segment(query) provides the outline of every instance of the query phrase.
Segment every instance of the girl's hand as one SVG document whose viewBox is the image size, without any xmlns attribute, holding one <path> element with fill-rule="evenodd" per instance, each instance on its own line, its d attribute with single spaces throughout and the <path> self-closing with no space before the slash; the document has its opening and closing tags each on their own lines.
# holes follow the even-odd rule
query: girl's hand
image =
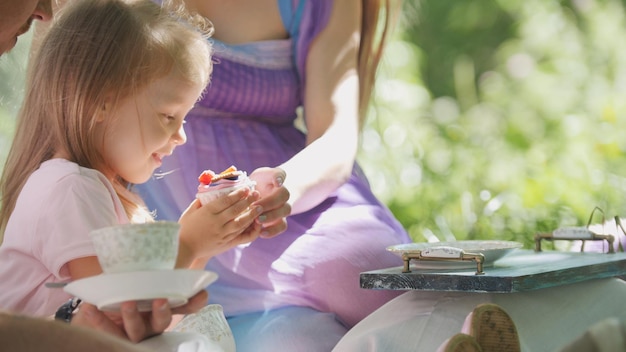
<svg viewBox="0 0 626 352">
<path fill-rule="evenodd" d="M 166 330 L 172 320 L 172 314 L 188 314 L 196 312 L 206 305 L 208 301 L 208 296 L 207 291 L 203 290 L 198 293 L 189 299 L 188 303 L 180 307 L 171 309 L 166 299 L 157 299 L 152 302 L 153 310 L 150 312 L 138 312 L 136 302 L 124 302 L 119 313 L 108 312 L 106 313 L 99 310 L 93 305 L 86 303 L 82 303 L 79 310 L 71 321 L 71 325 L 76 325 L 88 327 L 101 331 L 109 333 L 136 343 L 150 337 L 160 334 Z"/>
<path fill-rule="evenodd" d="M 291 207 L 288 201 L 290 196 L 289 192 L 283 185 L 286 175 L 285 171 L 279 168 L 271 168 L 263 167 L 255 170 L 248 176 L 256 182 L 256 189 L 260 194 L 260 199 L 252 204 L 262 206 L 264 210 L 256 221 L 263 226 L 262 227 L 260 236 L 264 238 L 271 238 L 283 232 L 287 227 L 287 222 L 286 217 L 290 215 L 291 211 Z"/>
<path fill-rule="evenodd" d="M 254 223 L 257 217 L 263 213 L 263 205 L 253 203 L 259 199 L 259 192 L 251 191 L 247 188 L 242 188 L 222 197 L 216 199 L 202 206 L 196 198 L 179 219 L 181 226 L 179 252 L 177 263 L 177 267 L 189 267 L 192 263 L 200 258 L 208 258 L 244 243 L 248 243 L 254 240 L 260 235 L 262 225 Z"/>
</svg>

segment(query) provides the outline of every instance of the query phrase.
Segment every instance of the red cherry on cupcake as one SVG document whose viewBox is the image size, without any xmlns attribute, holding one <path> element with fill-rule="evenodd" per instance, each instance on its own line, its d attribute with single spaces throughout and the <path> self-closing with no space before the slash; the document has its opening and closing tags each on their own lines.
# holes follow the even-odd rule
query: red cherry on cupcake
<svg viewBox="0 0 626 352">
<path fill-rule="evenodd" d="M 202 184 L 207 185 L 211 184 L 212 181 L 215 174 L 213 171 L 209 170 L 204 170 L 198 178 L 198 181 Z"/>
</svg>

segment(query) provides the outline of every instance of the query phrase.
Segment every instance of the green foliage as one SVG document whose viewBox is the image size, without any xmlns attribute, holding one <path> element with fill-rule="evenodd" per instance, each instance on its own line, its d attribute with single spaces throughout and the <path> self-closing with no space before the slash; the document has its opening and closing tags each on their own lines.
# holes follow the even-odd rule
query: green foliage
<svg viewBox="0 0 626 352">
<path fill-rule="evenodd" d="M 406 227 L 415 241 L 459 239 L 502 239 L 523 241 L 529 249 L 534 233 L 552 230 L 559 226 L 585 225 L 594 206 L 602 208 L 608 217 L 626 214 L 626 165 L 625 101 L 626 87 L 626 34 L 624 3 L 618 0 L 557 2 L 538 0 L 414 0 L 405 2 L 403 29 L 389 47 L 375 95 L 375 105 L 365 130 L 359 159 L 370 178 L 375 191 L 388 205 Z"/>
</svg>

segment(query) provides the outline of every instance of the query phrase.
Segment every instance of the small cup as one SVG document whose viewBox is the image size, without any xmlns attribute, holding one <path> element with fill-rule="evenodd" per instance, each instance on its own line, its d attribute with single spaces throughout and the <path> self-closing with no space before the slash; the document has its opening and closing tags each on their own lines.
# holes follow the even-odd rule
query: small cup
<svg viewBox="0 0 626 352">
<path fill-rule="evenodd" d="M 206 337 L 210 340 L 217 343 L 222 348 L 224 352 L 235 352 L 236 348 L 235 341 L 232 332 L 224 315 L 222 306 L 218 304 L 209 304 L 197 312 L 192 314 L 187 315 L 177 324 L 173 327 L 172 331 L 181 332 L 191 332 L 200 334 Z"/>
<path fill-rule="evenodd" d="M 98 259 L 104 273 L 117 273 L 135 271 L 158 270 L 169 270 L 174 269 L 178 252 L 180 224 L 174 222 L 159 221 L 148 223 L 119 225 L 93 230 L 90 234 Z"/>
</svg>

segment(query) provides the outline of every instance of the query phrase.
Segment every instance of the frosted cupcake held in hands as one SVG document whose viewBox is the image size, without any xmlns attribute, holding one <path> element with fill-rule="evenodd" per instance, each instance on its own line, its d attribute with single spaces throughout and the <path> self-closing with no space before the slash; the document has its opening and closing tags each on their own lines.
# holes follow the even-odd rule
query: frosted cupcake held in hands
<svg viewBox="0 0 626 352">
<path fill-rule="evenodd" d="M 254 190 L 256 183 L 248 177 L 246 172 L 238 170 L 235 166 L 232 166 L 218 174 L 217 174 L 211 170 L 204 170 L 198 178 L 199 184 L 196 198 L 200 200 L 201 204 L 204 205 L 213 200 L 243 187 L 247 187 L 251 190 Z"/>
</svg>

